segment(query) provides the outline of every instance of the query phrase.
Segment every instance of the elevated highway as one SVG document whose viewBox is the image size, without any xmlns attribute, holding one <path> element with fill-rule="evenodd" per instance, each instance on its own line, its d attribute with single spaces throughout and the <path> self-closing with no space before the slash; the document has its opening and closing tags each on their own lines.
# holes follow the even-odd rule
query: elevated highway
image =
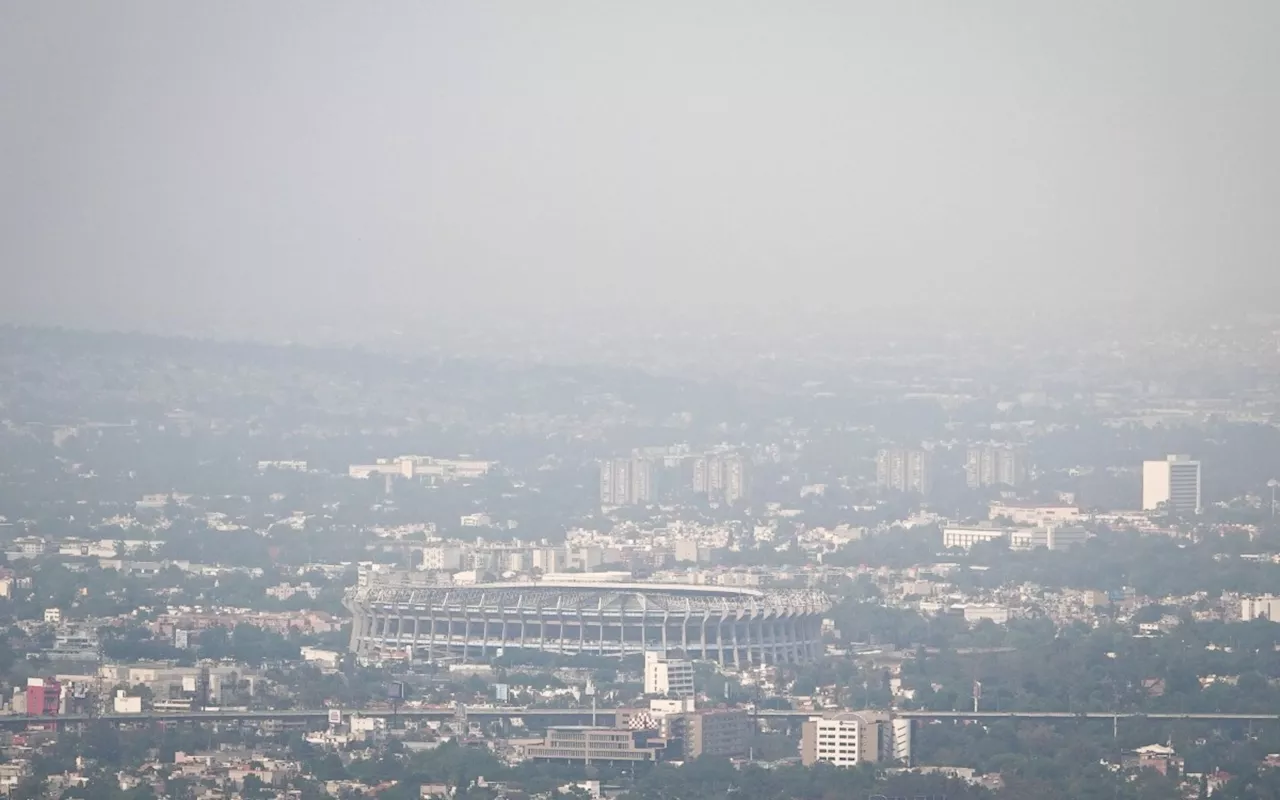
<svg viewBox="0 0 1280 800">
<path fill-rule="evenodd" d="M 95 721 L 123 724 L 142 722 L 243 722 L 266 721 L 302 722 L 325 721 L 332 710 L 340 710 L 344 718 L 353 714 L 411 719 L 443 720 L 465 718 L 478 721 L 519 718 L 554 724 L 580 723 L 593 717 L 600 723 L 611 723 L 615 716 L 614 709 L 564 708 L 535 708 L 500 706 L 467 706 L 463 707 L 411 707 L 394 710 L 384 707 L 331 709 L 327 708 L 283 710 L 229 710 L 162 712 L 153 711 L 136 714 L 68 715 L 56 716 L 0 715 L 0 728 L 22 728 L 32 725 L 80 724 Z M 889 712 L 896 718 L 927 720 L 986 720 L 1019 719 L 1062 720 L 1073 719 L 1114 721 L 1136 719 L 1268 722 L 1280 720 L 1280 713 L 1236 713 L 1220 712 L 1204 713 L 1101 711 L 895 711 Z M 802 721 L 823 712 L 767 709 L 756 712 L 760 718 Z"/>
</svg>

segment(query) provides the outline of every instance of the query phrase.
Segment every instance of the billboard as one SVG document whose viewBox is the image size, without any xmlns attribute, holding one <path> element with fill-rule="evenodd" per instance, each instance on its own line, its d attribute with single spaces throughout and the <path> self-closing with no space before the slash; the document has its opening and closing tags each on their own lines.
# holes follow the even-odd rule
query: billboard
<svg viewBox="0 0 1280 800">
<path fill-rule="evenodd" d="M 330 709 L 328 712 L 328 721 L 329 725 L 334 726 L 340 725 L 342 721 L 342 713 L 340 709 Z"/>
</svg>

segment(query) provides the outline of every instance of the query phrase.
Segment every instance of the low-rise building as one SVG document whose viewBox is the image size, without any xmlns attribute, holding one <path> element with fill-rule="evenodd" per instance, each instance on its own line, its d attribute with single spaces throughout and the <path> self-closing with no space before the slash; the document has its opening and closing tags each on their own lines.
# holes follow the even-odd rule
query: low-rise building
<svg viewBox="0 0 1280 800">
<path fill-rule="evenodd" d="M 668 742 L 657 737 L 656 731 L 637 730 L 584 726 L 549 727 L 545 738 L 541 743 L 523 745 L 523 756 L 529 760 L 568 763 L 621 763 L 653 762 L 662 759 Z"/>
</svg>

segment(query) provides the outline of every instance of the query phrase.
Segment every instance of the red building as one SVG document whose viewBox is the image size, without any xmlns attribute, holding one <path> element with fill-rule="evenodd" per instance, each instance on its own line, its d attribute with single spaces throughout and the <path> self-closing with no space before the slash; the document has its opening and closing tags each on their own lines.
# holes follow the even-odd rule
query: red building
<svg viewBox="0 0 1280 800">
<path fill-rule="evenodd" d="M 61 696 L 61 684 L 53 678 L 29 678 L 26 691 L 27 711 L 28 716 L 56 716 L 59 712 Z"/>
</svg>

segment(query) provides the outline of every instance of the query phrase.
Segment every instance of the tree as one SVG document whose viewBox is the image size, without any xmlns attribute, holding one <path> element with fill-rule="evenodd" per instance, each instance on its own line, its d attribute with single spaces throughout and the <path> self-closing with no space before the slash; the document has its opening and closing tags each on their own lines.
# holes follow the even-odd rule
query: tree
<svg viewBox="0 0 1280 800">
<path fill-rule="evenodd" d="M 267 797 L 270 792 L 270 788 L 255 774 L 247 774 L 243 781 L 242 793 L 245 798 L 262 798 Z"/>
</svg>

